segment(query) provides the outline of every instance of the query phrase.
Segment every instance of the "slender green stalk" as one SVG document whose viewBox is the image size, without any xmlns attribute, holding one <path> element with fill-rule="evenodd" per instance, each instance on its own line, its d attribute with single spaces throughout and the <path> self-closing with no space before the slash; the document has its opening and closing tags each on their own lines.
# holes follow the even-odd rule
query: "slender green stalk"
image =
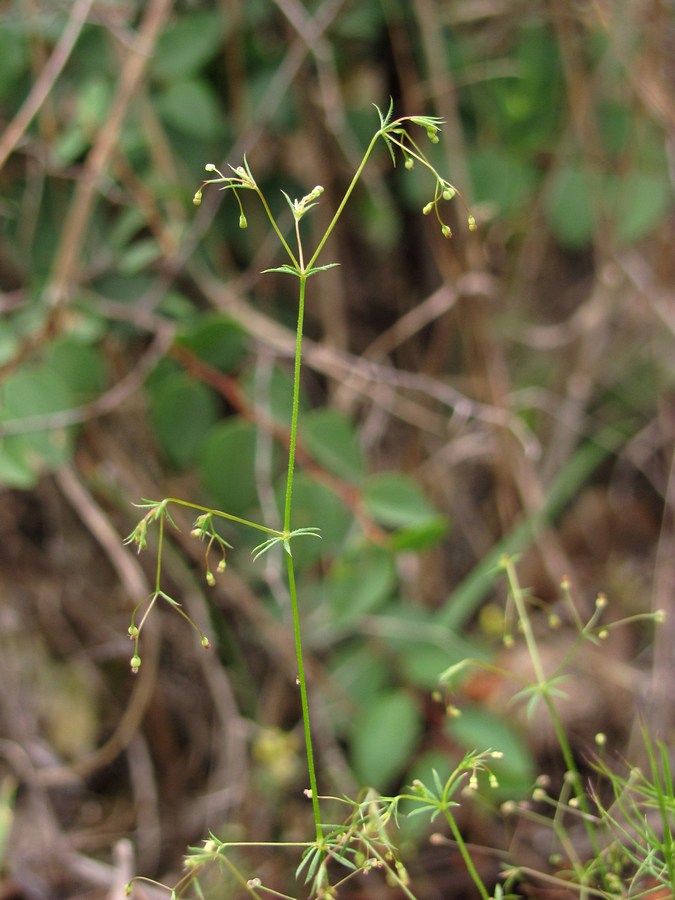
<svg viewBox="0 0 675 900">
<path fill-rule="evenodd" d="M 284 536 L 277 530 L 266 526 L 220 510 L 177 498 L 166 498 L 163 502 L 166 504 L 173 503 L 194 510 L 204 512 L 216 517 L 225 519 L 268 534 L 278 537 Z"/>
<path fill-rule="evenodd" d="M 378 140 L 382 137 L 385 130 L 381 128 L 375 134 L 371 140 L 343 198 L 309 262 L 306 268 L 308 270 L 312 268 L 324 246 L 328 240 L 341 216 L 343 211 L 361 176 L 371 154 Z"/>
<path fill-rule="evenodd" d="M 299 611 L 293 560 L 291 553 L 287 552 L 286 557 L 289 589 L 291 604 L 302 713 L 308 771 L 317 841 L 322 841 L 323 835 L 320 813 L 316 775 L 304 663 Z M 300 278 L 296 332 L 291 421 L 290 432 L 283 528 L 286 533 L 290 532 L 293 487 L 299 411 L 299 401 L 306 283 L 307 276 L 303 274 Z"/>
<path fill-rule="evenodd" d="M 545 673 L 536 639 L 534 635 L 525 599 L 525 593 L 521 587 L 513 558 L 505 555 L 501 559 L 501 566 L 506 574 L 510 592 L 515 606 L 518 618 L 534 670 L 537 689 L 545 705 L 574 788 L 576 800 L 583 815 L 582 819 L 588 839 L 597 860 L 602 861 L 601 849 L 597 837 L 597 833 L 590 820 L 591 812 L 586 792 L 565 730 L 553 700 L 550 682 Z"/>
<path fill-rule="evenodd" d="M 323 830 L 320 811 L 318 790 L 314 757 L 305 672 L 297 594 L 292 556 L 286 555 L 289 590 L 291 601 L 294 634 L 298 673 L 298 682 L 300 693 L 308 772 L 317 842 L 321 843 L 323 839 Z"/>
<path fill-rule="evenodd" d="M 284 236 L 275 219 L 271 211 L 264 195 L 258 188 L 256 192 L 265 210 L 265 212 L 276 234 L 289 257 L 292 262 L 294 267 L 299 269 L 300 265 Z"/>
<path fill-rule="evenodd" d="M 305 304 L 305 293 L 307 276 L 303 274 L 300 278 L 296 332 L 291 421 L 289 443 L 289 450 L 283 528 L 286 533 L 290 532 L 291 511 L 297 437 L 299 410 L 300 379 L 302 360 L 302 346 Z"/>
<path fill-rule="evenodd" d="M 448 823 L 461 856 L 470 875 L 482 899 L 483 900 L 489 900 L 489 895 L 477 870 L 474 864 L 463 837 L 452 815 L 446 809 L 445 816 Z"/>
</svg>

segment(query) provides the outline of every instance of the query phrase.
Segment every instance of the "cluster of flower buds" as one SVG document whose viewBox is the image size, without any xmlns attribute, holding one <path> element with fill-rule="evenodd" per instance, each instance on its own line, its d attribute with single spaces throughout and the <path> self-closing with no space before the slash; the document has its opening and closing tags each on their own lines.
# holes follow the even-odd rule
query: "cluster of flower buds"
<svg viewBox="0 0 675 900">
<path fill-rule="evenodd" d="M 246 189 L 258 191 L 258 187 L 244 158 L 244 166 L 229 167 L 234 174 L 229 176 L 224 175 L 212 162 L 205 165 L 205 171 L 209 173 L 215 173 L 218 177 L 205 180 L 193 196 L 193 204 L 197 206 L 201 205 L 204 188 L 210 184 L 222 184 L 221 190 L 231 189 L 235 195 L 240 209 L 239 228 L 247 229 L 247 222 L 240 199 L 237 193 L 237 189 Z"/>
</svg>

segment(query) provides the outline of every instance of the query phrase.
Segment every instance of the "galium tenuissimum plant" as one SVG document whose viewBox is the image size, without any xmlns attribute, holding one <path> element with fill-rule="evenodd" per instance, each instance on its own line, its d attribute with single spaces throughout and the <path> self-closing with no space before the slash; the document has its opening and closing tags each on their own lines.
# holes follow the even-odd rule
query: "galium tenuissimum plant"
<svg viewBox="0 0 675 900">
<path fill-rule="evenodd" d="M 646 776 L 634 769 L 630 779 L 616 775 L 600 756 L 594 767 L 601 778 L 610 784 L 616 799 L 615 809 L 605 809 L 598 788 L 583 777 L 557 704 L 565 699 L 571 664 L 586 643 L 601 645 L 611 629 L 640 620 L 663 623 L 664 611 L 634 615 L 605 625 L 602 619 L 609 603 L 603 593 L 597 596 L 593 612 L 587 621 L 582 620 L 571 595 L 569 579 L 564 578 L 561 585 L 562 598 L 576 636 L 554 671 L 547 670 L 534 628 L 529 593 L 520 582 L 514 557 L 503 555 L 499 564 L 508 584 L 508 605 L 513 607 L 513 621 L 526 646 L 534 676 L 532 681 L 481 660 L 465 659 L 440 674 L 440 682 L 450 686 L 467 668 L 476 665 L 521 683 L 522 688 L 511 700 L 525 703 L 528 718 L 541 704 L 550 722 L 566 770 L 559 796 L 549 794 L 550 780 L 545 774 L 537 779 L 532 796 L 533 801 L 548 808 L 552 815 L 541 814 L 528 803 L 506 802 L 502 809 L 505 814 L 517 814 L 549 831 L 561 853 L 551 855 L 551 863 L 557 874 L 536 873 L 513 864 L 504 873 L 506 890 L 525 874 L 545 879 L 550 884 L 567 890 L 574 886 L 582 897 L 621 898 L 644 896 L 638 888 L 647 874 L 654 879 L 654 884 L 675 887 L 675 865 L 671 819 L 675 809 L 669 761 L 662 746 L 658 746 L 659 758 L 645 729 L 643 735 L 651 770 Z M 584 831 L 586 854 L 577 849 L 578 840 L 571 837 L 571 822 L 581 826 Z M 562 624 L 557 613 L 548 616 L 549 627 L 556 631 Z M 514 643 L 513 631 L 508 627 L 503 636 L 504 645 L 509 649 Z M 605 734 L 598 733 L 595 745 L 601 753 L 607 744 Z M 657 824 L 651 824 L 645 812 L 651 809 Z M 630 879 L 630 889 L 623 889 Z"/>
<path fill-rule="evenodd" d="M 248 227 L 240 193 L 249 192 L 256 194 L 288 260 L 282 265 L 265 271 L 291 275 L 299 281 L 291 415 L 288 445 L 288 457 L 282 528 L 280 530 L 176 497 L 138 504 L 147 511 L 127 539 L 141 550 L 146 548 L 148 529 L 155 524 L 158 530 L 156 571 L 153 592 L 134 609 L 129 633 L 133 643 L 131 670 L 136 673 L 141 665 L 140 634 L 154 606 L 162 599 L 197 630 L 203 647 L 208 648 L 210 642 L 173 597 L 162 588 L 162 563 L 166 526 L 177 527 L 168 509 L 174 504 L 197 512 L 192 534 L 205 543 L 206 579 L 210 586 L 216 581 L 209 560 L 212 549 L 221 554 L 215 573 L 224 570 L 228 545 L 216 529 L 215 520 L 226 520 L 259 531 L 264 540 L 252 551 L 255 559 L 279 545 L 283 551 L 290 597 L 309 786 L 307 793 L 312 805 L 316 840 L 303 846 L 306 852 L 298 872 L 314 884 L 314 896 L 330 896 L 326 864 L 333 858 L 351 871 L 387 864 L 389 874 L 410 897 L 403 874 L 390 861 L 393 854 L 381 822 L 383 813 L 375 801 L 357 802 L 348 827 L 325 826 L 321 816 L 314 755 L 292 545 L 298 537 L 320 537 L 319 527 L 292 528 L 292 507 L 298 422 L 303 330 L 308 279 L 338 264 L 317 262 L 379 141 L 383 141 L 395 166 L 399 155 L 408 171 L 418 164 L 429 172 L 434 186 L 432 199 L 422 208 L 423 215 L 434 214 L 445 238 L 453 234 L 443 215 L 443 204 L 457 197 L 464 202 L 458 190 L 441 176 L 411 132 L 414 127 L 422 130 L 431 143 L 437 143 L 442 120 L 428 116 L 406 116 L 392 120 L 393 104 L 385 116 L 378 108 L 379 124 L 350 183 L 329 224 L 313 252 L 304 249 L 301 220 L 319 201 L 324 189 L 318 185 L 300 200 L 284 195 L 292 214 L 293 237 L 288 239 L 246 161 L 225 174 L 209 163 L 205 168 L 209 175 L 194 195 L 194 204 L 200 205 L 204 191 L 212 185 L 233 194 L 238 205 L 240 228 Z M 211 840 L 193 859 L 193 867 L 207 861 L 226 859 L 223 845 Z M 466 209 L 468 228 L 474 230 L 477 223 Z M 245 882 L 247 892 L 258 897 L 255 884 Z"/>
</svg>

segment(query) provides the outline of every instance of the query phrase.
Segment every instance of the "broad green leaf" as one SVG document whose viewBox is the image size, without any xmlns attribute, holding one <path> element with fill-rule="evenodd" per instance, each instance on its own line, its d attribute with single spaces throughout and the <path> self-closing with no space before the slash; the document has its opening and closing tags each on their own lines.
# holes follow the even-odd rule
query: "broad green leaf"
<svg viewBox="0 0 675 900">
<path fill-rule="evenodd" d="M 522 735 L 517 729 L 511 726 L 505 718 L 481 707 L 465 707 L 459 717 L 448 719 L 444 729 L 451 739 L 458 742 L 467 750 L 477 749 L 482 750 L 492 749 L 503 752 L 502 760 L 490 760 L 490 768 L 498 778 L 499 785 L 497 789 L 485 788 L 488 799 L 492 798 L 497 803 L 509 798 L 519 799 L 531 792 L 535 776 L 535 763 Z"/>
<path fill-rule="evenodd" d="M 23 450 L 21 439 L 14 436 L 7 436 L 0 441 L 0 485 L 21 490 L 27 490 L 35 486 L 38 480 L 38 472 L 28 464 L 27 454 Z"/>
<path fill-rule="evenodd" d="M 56 341 L 49 346 L 47 352 L 47 366 L 53 372 L 57 372 L 59 378 L 71 393 L 71 403 L 78 404 L 91 400 L 104 390 L 107 376 L 105 363 L 99 349 L 91 344 L 69 338 Z"/>
<path fill-rule="evenodd" d="M 646 236 L 662 221 L 673 204 L 673 193 L 666 175 L 661 176 L 633 170 L 621 177 L 617 177 L 610 186 L 613 199 L 612 210 L 616 240 L 619 244 L 626 245 L 637 241 Z"/>
<path fill-rule="evenodd" d="M 176 373 L 155 386 L 152 399 L 152 422 L 161 445 L 169 460 L 178 467 L 186 467 L 195 461 L 204 442 L 208 431 L 217 419 L 218 413 L 217 403 L 212 390 L 205 385 L 190 378 L 183 373 Z"/>
<path fill-rule="evenodd" d="M 209 83 L 203 80 L 191 80 L 174 83 L 156 98 L 155 105 L 165 123 L 191 138 L 203 141 L 215 141 L 221 139 L 225 132 L 224 118 L 215 92 Z"/>
<path fill-rule="evenodd" d="M 402 671 L 405 673 L 406 681 L 425 689 L 432 689 L 438 686 L 439 674 L 456 659 L 456 655 L 437 645 L 426 641 L 416 641 L 412 640 L 400 646 L 397 657 Z"/>
<path fill-rule="evenodd" d="M 631 135 L 634 122 L 634 112 L 624 103 L 619 103 L 611 101 L 604 101 L 599 104 L 597 116 L 597 120 L 601 138 L 606 152 L 615 158 L 624 148 Z"/>
<path fill-rule="evenodd" d="M 207 64 L 216 54 L 222 45 L 227 32 L 226 22 L 220 13 L 194 10 L 183 15 L 161 33 L 150 68 L 151 75 L 156 79 L 167 82 L 179 80 L 195 74 Z"/>
<path fill-rule="evenodd" d="M 21 418 L 51 413 L 67 409 L 72 405 L 72 396 L 66 384 L 59 374 L 47 366 L 24 367 L 8 378 L 4 385 L 3 394 L 5 410 L 15 418 Z"/>
<path fill-rule="evenodd" d="M 417 524 L 398 530 L 392 535 L 389 546 L 393 550 L 397 552 L 406 551 L 413 551 L 418 552 L 429 549 L 439 543 L 449 531 L 449 522 L 447 518 L 441 515 L 437 515 Z"/>
<path fill-rule="evenodd" d="M 364 473 L 364 463 L 353 421 L 336 410 L 325 408 L 306 413 L 301 422 L 301 439 L 304 446 L 318 463 L 331 473 L 346 481 L 356 483 Z"/>
<path fill-rule="evenodd" d="M 202 360 L 224 372 L 232 371 L 246 355 L 248 346 L 248 337 L 239 324 L 227 317 L 217 313 L 200 315 L 194 325 L 179 335 L 177 342 L 190 350 Z"/>
<path fill-rule="evenodd" d="M 365 506 L 370 515 L 380 524 L 386 527 L 401 528 L 426 524 L 431 520 L 437 518 L 436 512 L 418 485 L 409 477 L 402 473 L 386 472 L 374 475 L 367 479 L 363 487 L 363 498 Z"/>
<path fill-rule="evenodd" d="M 416 605 L 408 603 L 392 603 L 372 621 L 370 632 L 389 647 L 389 656 L 395 659 L 406 680 L 425 688 L 438 687 L 440 674 L 455 663 L 468 658 L 488 659 L 484 650 L 453 630 L 434 621 L 432 614 Z"/>
<path fill-rule="evenodd" d="M 594 197 L 598 197 L 598 178 L 592 178 L 585 172 L 578 168 L 564 167 L 559 170 L 554 177 L 546 200 L 545 209 L 549 225 L 554 235 L 563 246 L 570 249 L 580 249 L 589 245 L 592 240 L 596 224 L 596 218 L 593 206 Z"/>
<path fill-rule="evenodd" d="M 377 609 L 387 600 L 396 582 L 396 573 L 391 555 L 381 547 L 370 545 L 349 552 L 335 561 L 326 579 L 326 591 L 335 624 L 342 625 L 353 622 L 362 616 Z"/>
<path fill-rule="evenodd" d="M 254 471 L 254 464 L 256 444 L 256 434 L 254 425 L 234 417 L 232 420 L 215 425 L 207 435 L 200 455 L 199 469 L 203 485 L 213 500 L 223 511 L 236 515 L 244 515 L 253 507 L 257 506 L 257 495 Z"/>
<path fill-rule="evenodd" d="M 340 737 L 353 726 L 354 710 L 368 704 L 374 695 L 384 691 L 390 680 L 389 668 L 383 657 L 374 653 L 372 646 L 358 638 L 336 648 L 327 661 L 328 670 L 333 684 L 339 685 L 339 692 L 327 692 L 325 699 L 326 715 Z"/>
<path fill-rule="evenodd" d="M 162 251 L 157 241 L 153 238 L 145 238 L 132 242 L 118 258 L 117 267 L 120 272 L 125 275 L 133 275 L 146 269 L 153 263 L 157 261 L 162 255 Z"/>
<path fill-rule="evenodd" d="M 393 690 L 374 695 L 354 722 L 351 744 L 351 759 L 356 776 L 361 783 L 382 791 L 388 790 L 398 780 L 409 763 L 410 757 L 416 747 L 422 728 L 422 720 L 419 707 L 413 696 L 404 690 Z"/>
<path fill-rule="evenodd" d="M 534 167 L 511 156 L 507 152 L 493 147 L 480 150 L 476 150 L 469 154 L 468 161 L 476 201 L 492 207 L 495 214 L 516 214 L 530 199 L 536 186 L 537 180 Z"/>
<path fill-rule="evenodd" d="M 50 366 L 37 366 L 32 368 L 26 367 L 18 371 L 8 378 L 2 390 L 2 398 L 6 420 L 17 420 L 54 413 L 71 408 L 75 403 L 69 388 Z M 38 472 L 45 468 L 56 467 L 71 457 L 72 449 L 72 430 L 60 427 L 47 431 L 30 431 L 11 437 L 12 458 L 22 467 Z"/>
</svg>

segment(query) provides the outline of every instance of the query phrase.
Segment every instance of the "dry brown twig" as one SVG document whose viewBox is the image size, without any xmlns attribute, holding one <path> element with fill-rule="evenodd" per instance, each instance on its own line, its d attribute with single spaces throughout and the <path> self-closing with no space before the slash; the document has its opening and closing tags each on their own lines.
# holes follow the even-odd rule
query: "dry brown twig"
<svg viewBox="0 0 675 900">
<path fill-rule="evenodd" d="M 72 53 L 93 4 L 93 0 L 76 0 L 71 10 L 67 23 L 57 44 L 26 99 L 0 138 L 0 170 L 4 165 L 7 159 L 16 147 L 33 119 L 48 97 Z"/>
</svg>

